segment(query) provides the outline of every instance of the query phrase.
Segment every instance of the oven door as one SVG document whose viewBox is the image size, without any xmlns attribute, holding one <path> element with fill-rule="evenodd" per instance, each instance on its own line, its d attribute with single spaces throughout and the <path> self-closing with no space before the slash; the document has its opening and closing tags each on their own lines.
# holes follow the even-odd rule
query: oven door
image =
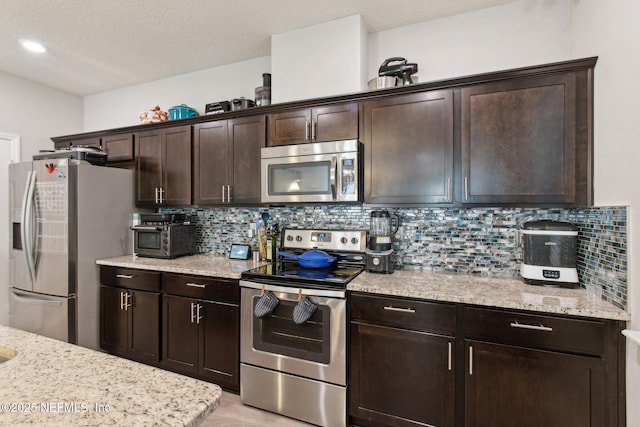
<svg viewBox="0 0 640 427">
<path fill-rule="evenodd" d="M 346 382 L 346 307 L 345 292 L 341 290 L 334 291 L 330 290 L 302 289 L 283 286 L 265 285 L 241 280 L 241 363 L 252 365 L 285 373 L 345 386 Z M 255 317 L 254 308 L 260 297 L 263 287 L 278 297 L 279 304 L 271 314 L 262 318 Z M 306 297 L 318 307 L 311 318 L 303 324 L 296 324 L 293 320 L 293 311 L 299 299 L 299 293 Z"/>
<path fill-rule="evenodd" d="M 359 174 L 360 162 L 357 141 L 338 141 L 330 142 L 287 146 L 267 147 L 262 149 L 261 168 L 262 183 L 261 194 L 261 202 L 266 203 L 327 202 L 352 202 L 359 201 Z"/>
</svg>

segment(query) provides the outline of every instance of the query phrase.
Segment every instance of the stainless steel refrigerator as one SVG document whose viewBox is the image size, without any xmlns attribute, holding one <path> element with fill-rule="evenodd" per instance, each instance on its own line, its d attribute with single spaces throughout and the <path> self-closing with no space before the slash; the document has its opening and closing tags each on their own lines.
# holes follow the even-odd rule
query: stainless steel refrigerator
<svg viewBox="0 0 640 427">
<path fill-rule="evenodd" d="M 92 165 L 87 162 L 67 159 L 47 159 L 10 165 L 10 242 L 9 322 L 10 326 L 98 350 L 99 340 L 99 272 L 96 259 L 122 255 L 131 253 L 131 225 L 134 208 L 134 170 Z"/>
</svg>

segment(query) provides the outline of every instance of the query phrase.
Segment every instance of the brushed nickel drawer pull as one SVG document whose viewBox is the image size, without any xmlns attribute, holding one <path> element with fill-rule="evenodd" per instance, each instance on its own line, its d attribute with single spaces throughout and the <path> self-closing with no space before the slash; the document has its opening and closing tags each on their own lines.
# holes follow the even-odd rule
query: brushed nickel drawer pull
<svg viewBox="0 0 640 427">
<path fill-rule="evenodd" d="M 132 279 L 134 276 L 133 275 L 117 274 L 116 276 L 117 278 L 128 279 Z"/>
<path fill-rule="evenodd" d="M 472 346 L 469 346 L 469 375 L 473 375 L 473 350 Z"/>
<path fill-rule="evenodd" d="M 451 371 L 452 369 L 452 343 L 450 342 L 448 342 L 448 370 Z"/>
<path fill-rule="evenodd" d="M 185 284 L 187 285 L 185 286 L 200 288 L 205 288 L 206 286 L 207 285 L 203 284 L 189 282 Z"/>
<path fill-rule="evenodd" d="M 553 328 L 541 325 L 535 325 L 521 324 L 516 321 L 511 323 L 510 322 L 510 326 L 514 328 L 528 329 L 533 330 L 544 331 L 549 332 L 553 331 Z"/>
<path fill-rule="evenodd" d="M 383 306 L 384 310 L 394 311 L 408 313 L 415 313 L 415 309 L 409 308 L 401 308 L 390 306 Z"/>
</svg>

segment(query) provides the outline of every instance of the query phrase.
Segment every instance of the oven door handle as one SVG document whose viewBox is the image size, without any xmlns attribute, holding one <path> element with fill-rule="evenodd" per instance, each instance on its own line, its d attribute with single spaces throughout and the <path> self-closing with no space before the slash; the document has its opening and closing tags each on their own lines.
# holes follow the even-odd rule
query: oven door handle
<svg viewBox="0 0 640 427">
<path fill-rule="evenodd" d="M 151 226 L 138 225 L 134 226 L 131 226 L 130 229 L 134 231 L 162 231 L 162 227 L 160 226 Z"/>
<path fill-rule="evenodd" d="M 268 291 L 288 294 L 292 296 L 292 300 L 297 300 L 299 295 L 302 295 L 310 297 L 323 297 L 346 298 L 346 289 L 319 289 L 305 288 L 303 284 L 301 287 L 291 286 L 281 286 L 241 280 L 239 285 L 242 287 Z"/>
</svg>

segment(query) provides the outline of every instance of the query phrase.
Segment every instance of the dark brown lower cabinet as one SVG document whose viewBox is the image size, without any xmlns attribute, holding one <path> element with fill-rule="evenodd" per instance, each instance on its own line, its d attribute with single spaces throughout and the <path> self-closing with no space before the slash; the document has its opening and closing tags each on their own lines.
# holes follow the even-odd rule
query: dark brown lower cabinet
<svg viewBox="0 0 640 427">
<path fill-rule="evenodd" d="M 167 369 L 182 373 L 215 383 L 228 390 L 239 392 L 239 305 L 235 298 L 238 285 L 227 281 L 218 281 L 202 277 L 172 274 L 165 274 L 163 284 L 166 290 L 186 294 L 187 296 L 163 294 L 163 333 L 162 344 L 163 364 Z M 202 297 L 226 296 L 222 301 L 207 300 L 197 297 L 199 293 Z"/>
<path fill-rule="evenodd" d="M 353 292 L 350 296 L 350 337 L 349 414 L 351 424 L 363 427 L 403 426 L 528 427 L 625 427 L 625 342 L 621 332 L 626 323 L 622 321 L 428 301 Z"/>
<path fill-rule="evenodd" d="M 355 296 L 352 301 L 350 361 L 349 410 L 351 422 L 359 426 L 453 426 L 455 406 L 454 343 L 453 337 L 422 330 L 430 317 L 450 316 L 449 324 L 453 325 L 452 305 L 441 305 L 446 309 L 441 313 L 438 304 L 414 302 L 392 298 L 379 298 L 367 296 Z M 441 318 L 432 323 L 434 327 L 444 324 Z"/>
<path fill-rule="evenodd" d="M 160 273 L 140 270 L 107 266 L 100 266 L 100 347 L 113 354 L 149 364 L 158 365 L 160 358 Z"/>
<path fill-rule="evenodd" d="M 553 427 L 606 426 L 606 420 L 604 362 L 599 358 L 480 342 L 468 340 L 466 344 L 467 352 L 467 374 L 465 388 L 465 426 L 524 427 Z"/>
<path fill-rule="evenodd" d="M 101 298 L 100 347 L 114 354 L 139 361 L 155 364 L 160 360 L 159 342 L 160 336 L 160 293 L 105 286 L 101 286 Z"/>
</svg>

